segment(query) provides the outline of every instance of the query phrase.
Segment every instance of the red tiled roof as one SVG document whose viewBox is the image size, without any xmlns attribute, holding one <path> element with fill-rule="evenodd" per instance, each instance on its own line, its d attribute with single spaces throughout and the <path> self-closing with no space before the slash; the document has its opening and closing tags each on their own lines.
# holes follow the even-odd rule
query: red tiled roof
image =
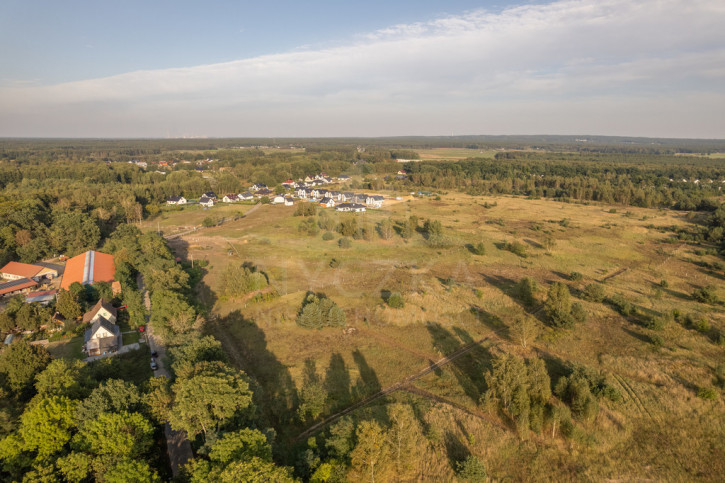
<svg viewBox="0 0 725 483">
<path fill-rule="evenodd" d="M 40 266 L 11 261 L 7 264 L 1 269 L 0 268 L 0 273 L 6 273 L 27 278 L 30 278 L 34 276 L 44 268 Z"/>
<path fill-rule="evenodd" d="M 102 281 L 107 282 L 111 282 L 114 280 L 115 270 L 114 260 L 112 255 L 94 251 L 89 251 L 72 258 L 67 262 L 60 288 L 67 290 L 73 282 L 77 282 L 83 284 L 91 284 Z"/>
<path fill-rule="evenodd" d="M 46 296 L 51 295 L 55 295 L 57 292 L 57 290 L 48 290 L 46 291 L 32 292 L 27 294 L 26 296 L 27 298 L 38 297 Z"/>
<path fill-rule="evenodd" d="M 0 284 L 0 295 L 22 290 L 26 288 L 32 287 L 38 285 L 35 281 L 26 278 Z"/>
</svg>

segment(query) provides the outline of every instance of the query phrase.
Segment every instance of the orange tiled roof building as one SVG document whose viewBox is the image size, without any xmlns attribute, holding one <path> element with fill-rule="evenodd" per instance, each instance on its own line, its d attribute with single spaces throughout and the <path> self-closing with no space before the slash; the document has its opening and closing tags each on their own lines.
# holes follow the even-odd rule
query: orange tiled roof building
<svg viewBox="0 0 725 483">
<path fill-rule="evenodd" d="M 89 251 L 72 258 L 67 261 L 60 287 L 61 289 L 68 290 L 72 283 L 77 282 L 83 285 L 89 285 L 98 282 L 113 282 L 115 273 L 114 257 L 112 255 L 94 251 Z"/>
</svg>

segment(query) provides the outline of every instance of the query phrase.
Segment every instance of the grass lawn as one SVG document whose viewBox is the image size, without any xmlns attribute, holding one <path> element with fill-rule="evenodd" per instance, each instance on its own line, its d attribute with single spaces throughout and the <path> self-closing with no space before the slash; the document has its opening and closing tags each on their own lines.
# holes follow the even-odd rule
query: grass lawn
<svg viewBox="0 0 725 483">
<path fill-rule="evenodd" d="M 81 359 L 85 358 L 85 354 L 82 351 L 84 340 L 83 336 L 78 336 L 62 341 L 52 342 L 48 344 L 47 349 L 52 356 L 56 358 L 77 359 Z"/>
<path fill-rule="evenodd" d="M 139 332 L 133 331 L 135 332 L 126 333 L 122 334 L 123 344 L 123 345 L 127 345 L 139 342 L 140 336 Z"/>
</svg>

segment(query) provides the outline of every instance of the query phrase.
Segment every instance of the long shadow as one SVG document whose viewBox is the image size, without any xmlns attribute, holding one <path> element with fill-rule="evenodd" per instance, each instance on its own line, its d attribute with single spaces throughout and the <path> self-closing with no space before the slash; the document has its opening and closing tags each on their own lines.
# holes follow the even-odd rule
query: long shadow
<svg viewBox="0 0 725 483">
<path fill-rule="evenodd" d="M 467 446 L 451 431 L 445 431 L 444 443 L 448 460 L 450 465 L 454 470 L 457 468 L 458 464 L 466 460 L 471 454 Z"/>
<path fill-rule="evenodd" d="M 641 334 L 630 329 L 626 327 L 622 328 L 626 333 L 635 338 L 641 341 L 646 343 L 650 343 L 651 341 L 649 337 L 643 334 Z"/>
<path fill-rule="evenodd" d="M 364 356 L 358 349 L 352 353 L 354 361 L 358 368 L 360 379 L 352 388 L 351 394 L 354 400 L 359 400 L 376 393 L 383 389 L 375 372 L 368 364 Z M 379 422 L 386 427 L 391 423 L 388 417 L 386 406 L 386 398 L 382 398 L 379 404 L 376 404 L 377 410 L 372 411 L 372 416 Z"/>
<path fill-rule="evenodd" d="M 208 270 L 202 265 L 206 261 L 201 261 L 193 262 L 189 260 L 189 243 L 185 240 L 181 238 L 173 240 L 172 248 L 177 258 L 180 259 L 182 267 L 189 275 L 190 295 L 197 305 L 201 306 L 206 313 L 209 313 L 217 301 L 217 296 L 204 281 L 204 277 L 208 274 Z"/>
<path fill-rule="evenodd" d="M 471 313 L 476 316 L 477 320 L 490 329 L 501 335 L 502 337 L 509 338 L 509 329 L 498 316 L 494 315 L 477 305 L 470 306 Z"/>
<path fill-rule="evenodd" d="M 253 379 L 255 402 L 264 420 L 276 430 L 278 434 L 293 434 L 295 430 L 294 410 L 298 403 L 298 396 L 295 384 L 287 367 L 279 361 L 275 355 L 267 349 L 266 335 L 253 320 L 247 319 L 237 310 L 218 320 L 217 331 L 226 331 L 218 337 L 222 342 L 226 351 L 234 363 Z M 230 338 L 229 333 L 234 334 Z M 228 346 L 233 343 L 233 347 Z"/>
<path fill-rule="evenodd" d="M 333 353 L 330 358 L 330 362 L 326 371 L 324 384 L 328 394 L 328 400 L 329 412 L 331 413 L 349 406 L 352 402 L 350 375 L 343 358 L 339 353 Z"/>
<path fill-rule="evenodd" d="M 477 405 L 486 387 L 484 376 L 485 370 L 490 367 L 491 354 L 485 349 L 477 345 L 469 352 L 454 359 L 448 366 L 452 371 L 458 382 L 468 397 Z M 427 328 L 433 340 L 433 346 L 444 355 L 448 356 L 469 342 L 473 342 L 473 338 L 463 329 L 455 328 L 458 337 L 437 323 L 429 323 Z"/>
</svg>

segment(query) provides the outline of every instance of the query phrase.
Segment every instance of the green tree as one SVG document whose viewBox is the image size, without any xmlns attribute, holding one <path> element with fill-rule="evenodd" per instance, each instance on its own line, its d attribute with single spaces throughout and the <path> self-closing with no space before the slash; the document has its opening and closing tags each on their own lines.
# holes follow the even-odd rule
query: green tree
<svg viewBox="0 0 725 483">
<path fill-rule="evenodd" d="M 184 367 L 190 367 L 202 361 L 218 361 L 227 362 L 227 357 L 222 347 L 221 342 L 212 336 L 205 336 L 200 338 L 191 340 L 183 345 L 175 347 L 169 349 L 168 354 L 173 361 L 172 366 L 172 370 L 176 373 L 180 372 Z"/>
<path fill-rule="evenodd" d="M 381 239 L 388 240 L 392 238 L 394 233 L 393 223 L 390 218 L 386 218 L 379 222 L 377 228 L 378 233 Z"/>
<path fill-rule="evenodd" d="M 606 295 L 603 286 L 596 283 L 592 283 L 587 285 L 584 289 L 582 294 L 582 298 L 589 301 L 594 302 L 600 303 L 604 300 Z"/>
<path fill-rule="evenodd" d="M 92 457 L 86 453 L 74 451 L 56 460 L 56 465 L 59 471 L 67 481 L 84 481 L 92 473 Z"/>
<path fill-rule="evenodd" d="M 17 395 L 24 396 L 28 395 L 32 388 L 36 375 L 44 370 L 50 362 L 50 355 L 44 347 L 40 346 L 31 346 L 25 341 L 21 340 L 12 344 L 0 353 L 0 373 L 4 374 L 9 386 Z"/>
<path fill-rule="evenodd" d="M 118 379 L 107 379 L 94 389 L 89 396 L 78 404 L 75 416 L 78 426 L 84 426 L 87 422 L 95 420 L 103 413 L 108 412 L 117 413 L 123 411 L 130 412 L 137 411 L 141 406 L 141 396 L 139 390 L 134 384 Z"/>
<path fill-rule="evenodd" d="M 469 455 L 466 459 L 457 463 L 456 468 L 456 474 L 459 480 L 471 483 L 482 483 L 486 481 L 487 477 L 487 473 L 484 465 L 475 455 Z"/>
<path fill-rule="evenodd" d="M 0 313 L 0 332 L 6 333 L 10 332 L 15 329 L 16 325 L 14 318 L 7 312 Z"/>
<path fill-rule="evenodd" d="M 157 473 L 150 466 L 147 462 L 129 459 L 124 459 L 107 470 L 103 476 L 103 481 L 110 483 L 155 483 L 161 481 Z"/>
<path fill-rule="evenodd" d="M 69 291 L 64 290 L 60 290 L 57 296 L 56 308 L 66 320 L 73 320 L 79 318 L 82 314 L 82 305 L 77 295 Z"/>
<path fill-rule="evenodd" d="M 245 428 L 240 430 L 224 434 L 213 444 L 209 453 L 209 459 L 214 462 L 225 464 L 235 461 L 243 461 L 256 457 L 268 462 L 272 462 L 272 449 L 265 435 L 256 429 Z"/>
<path fill-rule="evenodd" d="M 511 337 L 525 349 L 526 349 L 531 342 L 536 339 L 539 332 L 539 325 L 534 317 L 527 315 L 516 317 L 512 323 L 509 330 Z"/>
<path fill-rule="evenodd" d="M 101 413 L 93 419 L 85 422 L 80 430 L 78 441 L 79 446 L 97 455 L 113 455 L 117 457 L 133 459 L 138 458 L 148 452 L 153 443 L 153 427 L 149 421 L 140 414 L 123 411 L 114 413 L 106 412 Z"/>
<path fill-rule="evenodd" d="M 404 472 L 412 467 L 418 442 L 422 439 L 422 432 L 418 421 L 410 405 L 402 403 L 396 403 L 388 407 L 389 416 L 392 424 L 388 434 L 392 451 L 394 455 L 398 477 L 401 478 Z"/>
<path fill-rule="evenodd" d="M 37 452 L 39 458 L 46 458 L 62 450 L 65 445 L 70 441 L 74 427 L 73 414 L 76 402 L 64 397 L 54 396 L 39 401 L 27 409 L 20 418 L 21 424 L 18 432 L 24 444 L 26 450 Z"/>
<path fill-rule="evenodd" d="M 145 389 L 142 400 L 147 412 L 156 422 L 161 424 L 166 423 L 169 419 L 170 412 L 173 401 L 173 394 L 169 380 L 165 377 L 152 377 L 146 383 Z"/>
<path fill-rule="evenodd" d="M 538 286 L 535 280 L 530 277 L 526 277 L 521 279 L 516 288 L 518 295 L 521 300 L 525 304 L 530 307 L 536 304 L 537 300 L 536 295 L 538 291 Z"/>
<path fill-rule="evenodd" d="M 386 460 L 389 451 L 388 442 L 385 433 L 378 423 L 373 421 L 362 421 L 356 430 L 357 443 L 350 456 L 353 467 L 369 472 L 370 481 L 374 483 L 375 479 L 375 469 Z"/>
<path fill-rule="evenodd" d="M 564 284 L 560 282 L 555 282 L 549 289 L 545 306 L 547 317 L 550 323 L 555 327 L 568 328 L 572 327 L 574 323 L 574 319 L 572 315 L 572 305 L 570 293 L 568 287 Z"/>
<path fill-rule="evenodd" d="M 53 359 L 45 369 L 36 376 L 35 386 L 38 396 L 42 397 L 61 396 L 65 396 L 72 399 L 81 399 L 89 393 L 87 387 L 91 384 L 84 371 L 84 363 L 81 361 L 74 361 L 66 359 Z"/>
<path fill-rule="evenodd" d="M 180 373 L 172 387 L 175 397 L 174 403 L 170 417 L 170 422 L 173 428 L 185 430 L 192 438 L 200 433 L 206 434 L 210 431 L 214 431 L 240 411 L 249 410 L 252 405 L 252 394 L 242 372 L 231 368 L 220 361 L 202 361 L 187 370 Z"/>
</svg>

